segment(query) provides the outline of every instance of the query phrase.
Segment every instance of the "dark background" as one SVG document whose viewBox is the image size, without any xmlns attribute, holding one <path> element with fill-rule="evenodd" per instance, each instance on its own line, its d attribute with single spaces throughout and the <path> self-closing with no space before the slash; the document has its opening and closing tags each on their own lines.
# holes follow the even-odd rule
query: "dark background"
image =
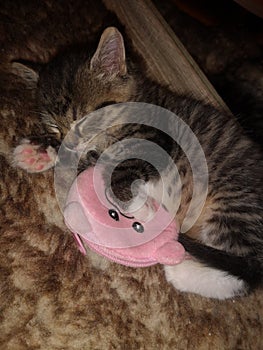
<svg viewBox="0 0 263 350">
<path fill-rule="evenodd" d="M 231 110 L 237 117 L 248 133 L 255 139 L 263 145 L 263 57 L 262 53 L 263 37 L 263 19 L 249 12 L 233 1 L 227 0 L 171 0 L 165 1 L 155 0 L 154 3 L 195 60 Z"/>
</svg>

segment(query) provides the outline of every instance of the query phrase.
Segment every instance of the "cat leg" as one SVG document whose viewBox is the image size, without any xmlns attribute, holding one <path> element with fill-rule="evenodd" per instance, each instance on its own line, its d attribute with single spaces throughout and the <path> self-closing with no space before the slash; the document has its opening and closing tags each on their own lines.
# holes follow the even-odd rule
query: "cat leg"
<svg viewBox="0 0 263 350">
<path fill-rule="evenodd" d="M 165 273 L 167 281 L 169 282 L 177 289 L 184 292 L 189 292 L 201 295 L 208 298 L 225 299 L 246 294 L 247 290 L 247 284 L 242 280 L 230 275 L 223 271 L 207 267 L 196 261 L 188 259 L 179 264 L 174 266 L 165 266 Z"/>
<path fill-rule="evenodd" d="M 164 267 L 167 281 L 171 283 L 177 289 L 184 292 L 189 292 L 201 295 L 208 298 L 225 299 L 246 294 L 248 290 L 246 282 L 224 271 L 206 266 L 193 259 L 187 259 L 177 265 Z M 140 186 L 139 194 L 133 199 L 132 204 L 129 209 L 131 212 L 135 209 L 134 216 L 139 220 L 145 218 L 149 219 L 154 213 L 154 207 L 152 203 L 153 198 L 160 202 L 160 198 L 163 196 L 162 187 L 159 182 L 152 183 L 150 182 L 145 185 Z M 165 205 L 169 207 L 169 201 L 165 200 Z"/>
<path fill-rule="evenodd" d="M 136 192 L 137 194 L 129 201 L 129 205 L 127 207 L 124 202 L 124 207 L 122 208 L 127 214 L 132 215 L 138 220 L 141 221 L 146 221 L 151 220 L 151 219 L 154 215 L 156 211 L 156 206 L 154 202 L 154 200 L 156 200 L 149 191 L 147 184 L 140 180 L 136 180 L 132 185 L 132 187 L 133 187 L 135 183 L 135 187 L 138 186 L 138 190 Z"/>
<path fill-rule="evenodd" d="M 204 265 L 192 259 L 187 259 L 177 265 L 171 266 L 165 266 L 165 272 L 167 281 L 171 283 L 177 289 L 184 292 L 196 293 L 208 298 L 225 299 L 246 294 L 247 292 L 247 285 L 243 280 L 236 277 L 221 270 L 212 268 Z M 148 220 L 154 213 L 153 198 L 158 202 L 164 204 L 172 213 L 174 203 L 171 202 L 169 195 L 163 187 L 161 181 L 150 182 L 140 186 L 139 194 L 133 199 L 132 204 L 129 208 L 130 212 L 135 211 L 134 216 L 139 220 L 147 218 Z"/>
<path fill-rule="evenodd" d="M 28 139 L 23 139 L 18 146 L 14 149 L 13 158 L 13 164 L 31 173 L 37 173 L 45 171 L 53 167 L 55 164 L 57 153 L 55 149 L 51 146 L 44 147 L 42 143 L 36 143 Z"/>
<path fill-rule="evenodd" d="M 132 204 L 129 209 L 135 211 L 134 208 L 142 208 L 134 214 L 136 218 L 141 219 L 144 217 L 148 220 L 153 216 L 156 211 L 156 202 L 158 207 L 159 203 L 167 210 L 171 213 L 175 211 L 174 207 L 178 207 L 178 203 L 174 200 L 173 196 L 169 195 L 167 189 L 163 187 L 163 181 L 159 179 L 153 181 L 149 181 L 139 186 L 138 195 L 133 199 Z"/>
</svg>

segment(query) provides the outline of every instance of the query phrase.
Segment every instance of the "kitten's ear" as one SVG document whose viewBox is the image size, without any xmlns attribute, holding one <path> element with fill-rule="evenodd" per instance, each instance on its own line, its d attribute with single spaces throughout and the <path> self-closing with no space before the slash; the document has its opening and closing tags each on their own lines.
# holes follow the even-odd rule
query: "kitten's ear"
<svg viewBox="0 0 263 350">
<path fill-rule="evenodd" d="M 27 82 L 29 88 L 35 88 L 37 84 L 39 77 L 39 72 L 38 74 L 39 69 L 35 67 L 32 67 L 32 65 L 30 63 L 26 64 L 15 61 L 11 63 L 11 69 L 12 73 L 19 76 L 24 80 Z"/>
<path fill-rule="evenodd" d="M 100 39 L 99 44 L 95 53 L 91 60 L 90 67 L 91 70 L 98 71 L 108 76 L 125 75 L 127 70 L 125 56 L 125 50 L 123 38 L 120 32 L 114 27 L 109 27 L 105 29 Z"/>
</svg>

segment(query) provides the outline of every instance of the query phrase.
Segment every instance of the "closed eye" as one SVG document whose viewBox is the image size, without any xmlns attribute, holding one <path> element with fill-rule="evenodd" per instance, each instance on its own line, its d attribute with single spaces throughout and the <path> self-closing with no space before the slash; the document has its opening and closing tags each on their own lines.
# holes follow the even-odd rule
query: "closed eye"
<svg viewBox="0 0 263 350">
<path fill-rule="evenodd" d="M 97 110 L 101 108 L 105 107 L 109 105 L 115 104 L 118 102 L 114 101 L 106 101 L 98 105 L 95 109 L 96 110 Z"/>
<path fill-rule="evenodd" d="M 58 126 L 54 124 L 45 124 L 48 126 L 48 130 L 49 134 L 57 135 L 61 135 L 61 131 L 60 131 Z"/>
</svg>

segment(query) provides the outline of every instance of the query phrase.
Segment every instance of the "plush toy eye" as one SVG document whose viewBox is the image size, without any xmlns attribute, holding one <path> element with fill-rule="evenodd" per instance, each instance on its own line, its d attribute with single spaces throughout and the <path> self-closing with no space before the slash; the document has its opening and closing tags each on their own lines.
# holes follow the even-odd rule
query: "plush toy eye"
<svg viewBox="0 0 263 350">
<path fill-rule="evenodd" d="M 143 225 L 138 222 L 134 222 L 132 226 L 134 230 L 138 232 L 138 233 L 142 233 L 144 232 L 144 228 Z"/>
<path fill-rule="evenodd" d="M 117 221 L 119 221 L 119 216 L 117 212 L 118 211 L 113 210 L 115 209 L 110 209 L 108 212 L 111 217 L 112 218 Z"/>
</svg>

